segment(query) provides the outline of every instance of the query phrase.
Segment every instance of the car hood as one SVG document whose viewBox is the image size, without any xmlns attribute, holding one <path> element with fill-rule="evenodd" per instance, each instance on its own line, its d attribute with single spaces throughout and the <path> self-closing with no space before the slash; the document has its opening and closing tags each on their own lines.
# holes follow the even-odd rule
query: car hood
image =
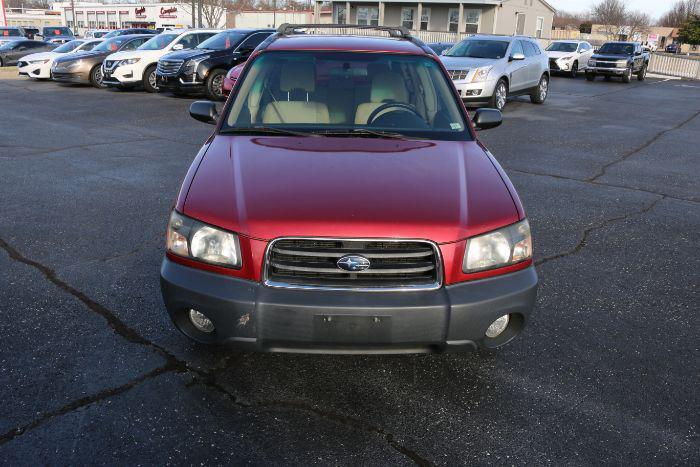
<svg viewBox="0 0 700 467">
<path fill-rule="evenodd" d="M 111 53 L 107 52 L 99 51 L 86 51 L 84 52 L 80 52 L 73 54 L 68 54 L 56 60 L 58 62 L 64 63 L 64 62 L 76 60 L 102 59 Z"/>
<path fill-rule="evenodd" d="M 187 215 L 208 223 L 255 238 L 267 240 L 282 236 L 427 238 L 437 242 L 452 242 L 515 222 L 519 219 L 518 210 L 504 181 L 483 149 L 476 142 L 399 140 L 363 138 L 218 136 L 212 141 L 189 184 L 184 183 L 177 207 Z"/>
<path fill-rule="evenodd" d="M 190 59 L 197 58 L 204 56 L 218 56 L 222 55 L 231 54 L 231 50 L 218 50 L 196 49 L 186 49 L 188 50 L 183 50 L 171 52 L 160 58 L 171 60 L 181 60 L 185 61 Z"/>
<path fill-rule="evenodd" d="M 605 59 L 612 60 L 623 60 L 631 58 L 631 56 L 623 54 L 595 54 L 590 58 L 596 59 L 607 60 Z"/>
<path fill-rule="evenodd" d="M 573 52 L 553 51 L 548 51 L 546 52 L 549 58 L 558 58 L 577 55 L 577 52 Z"/>
<path fill-rule="evenodd" d="M 446 69 L 453 69 L 472 68 L 492 65 L 498 60 L 492 59 L 462 57 L 440 56 L 440 59 L 443 63 Z"/>
<path fill-rule="evenodd" d="M 65 54 L 53 52 L 42 52 L 40 53 L 36 53 L 25 56 L 20 59 L 20 61 L 30 61 L 35 60 L 52 59 L 56 57 L 64 55 Z"/>
<path fill-rule="evenodd" d="M 164 54 L 162 50 L 135 50 L 131 51 L 123 51 L 114 53 L 108 56 L 105 60 L 121 60 L 133 58 L 148 59 L 156 59 L 160 56 Z"/>
</svg>

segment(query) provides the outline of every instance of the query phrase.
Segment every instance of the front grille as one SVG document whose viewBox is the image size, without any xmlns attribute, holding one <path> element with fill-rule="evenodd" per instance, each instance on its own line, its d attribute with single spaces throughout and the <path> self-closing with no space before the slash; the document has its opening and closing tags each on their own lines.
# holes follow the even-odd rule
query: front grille
<svg viewBox="0 0 700 467">
<path fill-rule="evenodd" d="M 162 75 L 172 76 L 177 75 L 183 63 L 183 60 L 160 60 L 157 65 L 157 74 Z"/>
<path fill-rule="evenodd" d="M 280 239 L 271 242 L 267 252 L 265 270 L 265 283 L 270 286 L 287 287 L 381 289 L 415 289 L 438 288 L 442 280 L 440 259 L 437 246 L 427 241 L 402 240 L 398 241 L 386 240 L 310 239 Z M 370 261 L 370 267 L 362 271 L 348 272 L 339 266 L 338 261 L 347 255 L 361 256 Z"/>
<path fill-rule="evenodd" d="M 551 58 L 549 60 L 549 66 L 551 70 L 559 70 L 559 67 L 556 60 L 557 59 Z"/>
<path fill-rule="evenodd" d="M 106 60 L 104 63 L 104 67 L 106 70 L 110 70 L 114 69 L 118 61 Z"/>
<path fill-rule="evenodd" d="M 469 68 L 464 70 L 447 70 L 449 75 L 451 79 L 456 81 L 459 80 L 464 80 L 466 79 L 469 72 Z"/>
<path fill-rule="evenodd" d="M 596 60 L 596 66 L 599 68 L 617 68 L 617 63 L 613 61 L 611 62 L 607 62 L 598 60 L 597 62 Z"/>
</svg>

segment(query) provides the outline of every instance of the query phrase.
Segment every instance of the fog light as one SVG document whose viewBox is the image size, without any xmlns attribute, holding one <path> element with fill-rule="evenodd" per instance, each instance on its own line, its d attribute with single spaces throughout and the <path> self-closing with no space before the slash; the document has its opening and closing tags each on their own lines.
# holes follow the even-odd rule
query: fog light
<svg viewBox="0 0 700 467">
<path fill-rule="evenodd" d="M 190 320 L 195 327 L 199 330 L 203 332 L 209 333 L 213 331 L 214 327 L 213 323 L 207 316 L 200 312 L 190 308 L 189 315 Z"/>
<path fill-rule="evenodd" d="M 487 337 L 491 338 L 495 338 L 499 336 L 506 328 L 509 322 L 509 315 L 503 315 L 494 321 L 487 329 L 485 333 Z"/>
</svg>

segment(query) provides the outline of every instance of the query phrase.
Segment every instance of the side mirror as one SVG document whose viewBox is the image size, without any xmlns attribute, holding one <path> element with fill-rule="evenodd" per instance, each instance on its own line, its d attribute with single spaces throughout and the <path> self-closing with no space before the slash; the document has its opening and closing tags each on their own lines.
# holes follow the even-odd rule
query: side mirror
<svg viewBox="0 0 700 467">
<path fill-rule="evenodd" d="M 184 49 L 184 45 L 180 43 L 176 44 L 172 47 L 172 50 L 176 51 L 178 50 L 182 50 Z"/>
<path fill-rule="evenodd" d="M 219 116 L 215 103 L 210 101 L 194 101 L 191 105 L 189 110 L 191 117 L 199 121 L 206 123 L 212 124 L 216 124 Z"/>
<path fill-rule="evenodd" d="M 510 60 L 508 61 L 518 61 L 523 60 L 525 59 L 525 55 L 522 53 L 515 53 L 510 56 Z"/>
<path fill-rule="evenodd" d="M 496 109 L 484 108 L 480 108 L 475 111 L 472 121 L 474 126 L 477 131 L 498 127 L 502 124 L 502 115 L 500 111 Z"/>
</svg>

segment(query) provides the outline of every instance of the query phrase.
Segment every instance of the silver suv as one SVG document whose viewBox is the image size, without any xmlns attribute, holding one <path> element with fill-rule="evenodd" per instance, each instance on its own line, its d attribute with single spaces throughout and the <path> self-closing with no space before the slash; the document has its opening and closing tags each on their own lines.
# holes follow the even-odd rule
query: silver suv
<svg viewBox="0 0 700 467">
<path fill-rule="evenodd" d="M 547 96 L 549 81 L 549 71 L 548 58 L 535 39 L 522 36 L 476 35 L 465 39 L 454 46 L 440 57 L 463 101 L 469 106 L 479 106 L 486 105 L 501 110 L 505 107 L 507 96 L 529 94 L 532 103 L 542 104 Z"/>
</svg>

